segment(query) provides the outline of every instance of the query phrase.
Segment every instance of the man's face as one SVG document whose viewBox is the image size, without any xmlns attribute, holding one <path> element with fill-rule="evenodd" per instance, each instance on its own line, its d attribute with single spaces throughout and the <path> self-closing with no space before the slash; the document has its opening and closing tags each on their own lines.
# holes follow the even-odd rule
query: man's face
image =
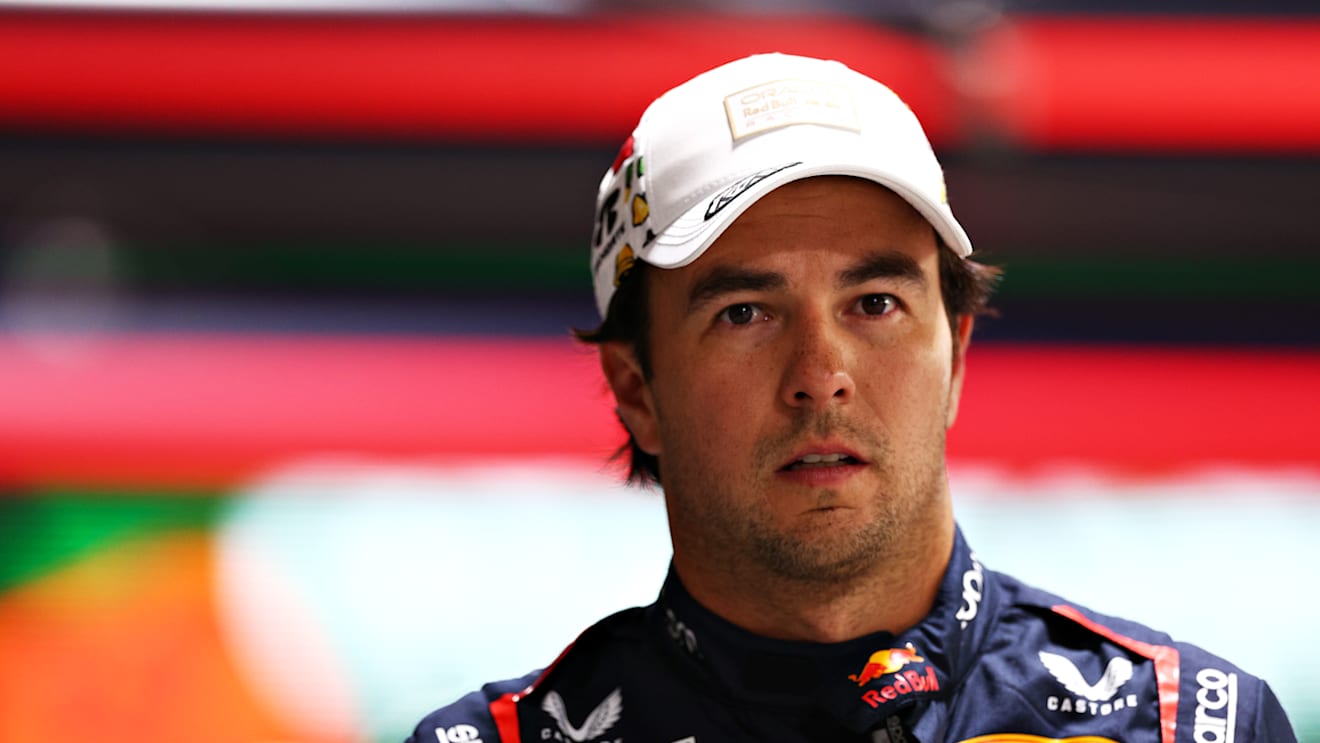
<svg viewBox="0 0 1320 743">
<path fill-rule="evenodd" d="M 649 273 L 651 378 L 620 385 L 606 362 L 624 419 L 641 447 L 659 457 L 676 556 L 756 565 L 782 577 L 805 580 L 846 579 L 875 566 L 878 558 L 900 555 L 927 530 L 951 517 L 944 473 L 944 435 L 955 414 L 962 371 L 941 297 L 933 228 L 901 198 L 874 183 L 846 177 L 817 177 L 787 184 L 754 203 L 694 264 Z M 958 324 L 962 335 L 970 334 L 970 319 Z"/>
</svg>

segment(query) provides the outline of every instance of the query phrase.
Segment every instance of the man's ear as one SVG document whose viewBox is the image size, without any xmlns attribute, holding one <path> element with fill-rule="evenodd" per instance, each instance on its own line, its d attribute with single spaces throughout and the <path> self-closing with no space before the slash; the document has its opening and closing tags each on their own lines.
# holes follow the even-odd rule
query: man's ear
<svg viewBox="0 0 1320 743">
<path fill-rule="evenodd" d="M 946 418 L 946 430 L 952 427 L 957 417 L 966 365 L 966 354 L 971 338 L 974 321 L 974 316 L 970 314 L 958 315 L 955 328 L 956 340 L 952 361 L 951 372 L 949 402 Z"/>
<path fill-rule="evenodd" d="M 656 413 L 649 383 L 642 371 L 631 344 L 626 342 L 614 341 L 603 343 L 599 346 L 600 359 L 603 373 L 615 397 L 617 414 L 640 448 L 653 456 L 660 456 L 660 443 Z"/>
</svg>

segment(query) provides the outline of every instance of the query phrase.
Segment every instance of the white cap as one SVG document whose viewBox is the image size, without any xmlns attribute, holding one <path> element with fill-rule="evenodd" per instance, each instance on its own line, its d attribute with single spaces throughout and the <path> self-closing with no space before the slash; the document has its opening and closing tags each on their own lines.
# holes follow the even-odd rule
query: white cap
<svg viewBox="0 0 1320 743">
<path fill-rule="evenodd" d="M 959 256 L 965 257 L 973 251 L 969 239 L 949 209 L 942 170 L 915 115 L 891 89 L 837 62 L 782 54 L 763 54 L 736 60 L 701 74 L 663 94 L 649 106 L 600 184 L 590 260 L 598 309 L 604 318 L 620 278 L 636 258 L 661 268 L 675 268 L 694 262 L 743 211 L 764 195 L 787 182 L 818 175 L 848 175 L 869 179 L 890 189 L 909 202 Z"/>
</svg>

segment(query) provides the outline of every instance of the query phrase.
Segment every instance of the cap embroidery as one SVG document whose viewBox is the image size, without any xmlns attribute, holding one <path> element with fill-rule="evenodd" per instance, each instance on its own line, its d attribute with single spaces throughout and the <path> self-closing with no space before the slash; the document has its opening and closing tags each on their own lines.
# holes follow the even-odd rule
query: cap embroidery
<svg viewBox="0 0 1320 743">
<path fill-rule="evenodd" d="M 633 226 L 640 226 L 649 216 L 649 208 L 646 200 L 644 194 L 638 194 L 633 197 L 632 204 L 632 222 Z"/>
<path fill-rule="evenodd" d="M 632 269 L 635 262 L 635 258 L 634 253 L 630 245 L 625 244 L 616 257 L 615 262 L 615 267 L 614 286 L 618 287 L 627 273 Z"/>
<path fill-rule="evenodd" d="M 825 125 L 857 132 L 861 131 L 860 120 L 848 87 L 841 84 L 810 80 L 790 79 L 769 82 L 731 94 L 723 99 L 731 133 L 735 142 L 749 136 L 790 125 L 807 123 Z"/>
</svg>

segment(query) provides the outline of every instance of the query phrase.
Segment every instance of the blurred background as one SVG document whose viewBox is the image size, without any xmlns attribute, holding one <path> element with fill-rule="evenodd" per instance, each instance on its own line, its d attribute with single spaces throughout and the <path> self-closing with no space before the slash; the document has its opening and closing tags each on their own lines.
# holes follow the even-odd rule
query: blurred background
<svg viewBox="0 0 1320 743">
<path fill-rule="evenodd" d="M 609 455 L 622 440 L 591 353 L 570 342 L 567 329 L 595 325 L 585 256 L 597 183 L 648 101 L 688 76 L 748 53 L 775 50 L 836 58 L 889 84 L 916 109 L 945 164 L 952 203 L 985 260 L 1007 269 L 996 317 L 980 323 L 949 463 L 961 524 L 984 562 L 1107 613 L 1130 615 L 1222 654 L 1272 682 L 1304 742 L 1320 743 L 1320 647 L 1312 641 L 1320 600 L 1310 572 L 1320 560 L 1320 290 L 1320 12 L 1291 2 L 916 0 L 677 0 L 25 2 L 0 1 L 0 741 L 399 741 L 426 712 L 481 684 L 547 664 L 585 625 L 618 608 L 651 601 L 665 573 L 669 549 L 659 494 L 622 488 Z"/>
</svg>

